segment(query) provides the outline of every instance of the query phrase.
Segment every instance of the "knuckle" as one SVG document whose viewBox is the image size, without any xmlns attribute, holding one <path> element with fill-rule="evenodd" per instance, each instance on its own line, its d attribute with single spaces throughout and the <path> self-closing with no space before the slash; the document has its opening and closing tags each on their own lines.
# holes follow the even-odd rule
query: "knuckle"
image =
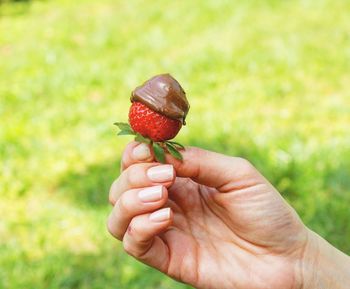
<svg viewBox="0 0 350 289">
<path fill-rule="evenodd" d="M 116 201 L 114 199 L 111 193 L 109 193 L 108 200 L 110 204 L 114 206 Z"/>
<path fill-rule="evenodd" d="M 113 231 L 110 219 L 108 219 L 106 223 L 106 227 L 108 231 L 111 235 L 115 235 L 113 233 Z"/>
<path fill-rule="evenodd" d="M 134 239 L 136 238 L 134 237 L 140 234 L 140 232 L 139 227 L 137 221 L 136 222 L 137 217 L 136 217 L 132 219 L 129 225 L 128 230 L 128 234 Z"/>
<path fill-rule="evenodd" d="M 141 176 L 143 175 L 143 172 L 140 166 L 136 164 L 132 165 L 126 170 L 126 180 L 131 187 L 135 186 L 139 183 L 140 177 Z"/>
<path fill-rule="evenodd" d="M 237 157 L 236 156 L 235 161 L 240 169 L 240 171 L 246 174 L 251 173 L 255 171 L 255 169 L 253 165 L 247 159 L 239 157 Z"/>
<path fill-rule="evenodd" d="M 107 221 L 106 226 L 108 231 L 113 237 L 118 238 L 118 237 L 115 231 L 114 232 L 114 227 L 110 218 Z"/>
<path fill-rule="evenodd" d="M 111 185 L 109 190 L 108 199 L 110 204 L 114 205 L 116 200 L 115 199 L 113 195 L 113 192 L 115 188 L 116 182 L 117 181 L 113 181 Z"/>
<path fill-rule="evenodd" d="M 137 220 L 137 218 L 134 218 L 129 225 L 127 232 L 124 236 L 123 241 L 123 247 L 126 253 L 127 253 L 135 258 L 139 259 L 143 259 L 145 252 L 147 252 L 149 248 L 151 243 L 150 238 L 148 238 L 146 232 L 148 231 L 144 229 L 144 224 L 142 224 L 141 220 Z"/>
<path fill-rule="evenodd" d="M 128 213 L 135 212 L 138 208 L 138 204 L 137 191 L 135 190 L 130 190 L 123 192 L 121 196 L 118 201 L 120 203 L 119 205 L 123 213 L 130 214 Z"/>
<path fill-rule="evenodd" d="M 127 241 L 124 241 L 123 244 L 123 248 L 126 253 L 131 256 L 135 258 L 140 259 L 141 258 L 143 254 L 143 250 L 137 246 L 139 246 L 139 244 Z"/>
<path fill-rule="evenodd" d="M 143 244 L 145 241 L 144 235 L 145 235 L 144 229 L 144 225 L 137 221 L 137 218 L 134 218 L 131 222 L 128 229 L 128 233 L 137 244 Z"/>
<path fill-rule="evenodd" d="M 131 150 L 138 144 L 134 141 L 131 141 L 133 142 L 128 143 L 124 150 L 122 154 L 121 164 L 121 168 L 122 170 L 126 169 L 130 166 L 131 160 L 130 161 L 130 156 Z"/>
<path fill-rule="evenodd" d="M 130 208 L 129 203 L 125 197 L 121 197 L 117 202 L 117 208 L 116 208 L 119 212 L 121 215 L 125 216 L 129 214 L 130 210 Z"/>
<path fill-rule="evenodd" d="M 125 240 L 123 242 L 123 248 L 126 253 L 132 256 L 135 256 L 134 249 L 130 242 L 129 242 Z"/>
<path fill-rule="evenodd" d="M 122 155 L 122 157 L 120 163 L 120 170 L 121 172 L 127 168 L 127 157 L 125 153 L 125 151 Z"/>
<path fill-rule="evenodd" d="M 190 157 L 191 158 L 198 158 L 200 159 L 206 152 L 206 151 L 196 147 L 188 147 L 187 149 L 186 147 L 186 152 Z"/>
<path fill-rule="evenodd" d="M 115 228 L 110 221 L 108 221 L 106 227 L 107 225 L 107 229 L 110 234 L 115 238 L 116 238 L 116 239 L 121 241 L 123 237 L 122 233 L 121 233 Z"/>
</svg>

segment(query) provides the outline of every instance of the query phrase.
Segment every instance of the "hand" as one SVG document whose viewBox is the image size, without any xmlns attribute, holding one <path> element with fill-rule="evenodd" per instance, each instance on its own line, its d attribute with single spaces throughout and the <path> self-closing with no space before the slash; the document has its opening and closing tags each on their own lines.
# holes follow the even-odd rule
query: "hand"
<svg viewBox="0 0 350 289">
<path fill-rule="evenodd" d="M 143 262 L 178 280 L 199 288 L 223 289 L 228 288 L 246 289 L 263 288 L 277 289 L 286 288 L 302 288 L 302 264 L 303 256 L 310 234 L 295 212 L 283 199 L 273 186 L 246 160 L 227 156 L 195 148 L 187 148 L 182 153 L 184 158 L 183 163 L 167 156 L 167 165 L 155 163 L 147 145 L 132 142 L 124 151 L 122 165 L 122 173 L 112 186 L 110 192 L 110 200 L 114 207 L 108 221 L 108 228 L 111 234 L 123 242 L 126 252 Z"/>
<path fill-rule="evenodd" d="M 193 148 L 185 149 L 183 164 L 171 158 L 166 159 L 172 166 L 152 163 L 153 157 L 148 147 L 143 144 L 131 143 L 124 152 L 122 165 L 123 173 L 113 184 L 110 193 L 110 200 L 114 207 L 108 222 L 108 229 L 114 236 L 123 241 L 125 249 L 128 253 L 145 263 L 152 266 L 174 278 L 200 288 L 270 288 L 341 289 L 346 288 L 350 281 L 350 258 L 304 226 L 292 208 L 288 206 L 272 186 L 246 161 L 238 158 L 233 158 Z"/>
</svg>

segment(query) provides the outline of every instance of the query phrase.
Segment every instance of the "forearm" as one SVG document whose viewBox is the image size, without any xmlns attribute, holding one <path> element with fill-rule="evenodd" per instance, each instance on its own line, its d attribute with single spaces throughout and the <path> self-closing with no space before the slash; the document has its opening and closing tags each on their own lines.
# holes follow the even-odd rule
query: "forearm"
<svg viewBox="0 0 350 289">
<path fill-rule="evenodd" d="M 302 270 L 304 279 L 303 289 L 347 289 L 350 283 L 350 257 L 346 255 L 334 247 L 318 235 L 313 232 L 310 232 L 310 239 L 305 250 L 304 259 L 302 266 Z"/>
</svg>

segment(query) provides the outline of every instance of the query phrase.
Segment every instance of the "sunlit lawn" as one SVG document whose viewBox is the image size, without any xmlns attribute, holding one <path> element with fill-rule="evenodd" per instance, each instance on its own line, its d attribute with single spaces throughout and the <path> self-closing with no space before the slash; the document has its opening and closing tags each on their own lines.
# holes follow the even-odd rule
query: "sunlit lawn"
<svg viewBox="0 0 350 289">
<path fill-rule="evenodd" d="M 127 119 L 130 91 L 148 77 L 161 72 L 170 72 L 183 84 L 192 105 L 187 124 L 178 138 L 183 144 L 199 146 L 228 154 L 246 157 L 255 164 L 294 206 L 308 225 L 345 252 L 350 253 L 350 72 L 350 1 L 174 1 L 54 0 L 12 5 L 0 6 L 0 157 L 1 161 L 0 190 L 0 288 L 30 289 L 47 288 L 186 288 L 128 257 L 118 242 L 109 236 L 105 228 L 105 221 L 110 209 L 107 200 L 109 185 L 118 174 L 122 149 L 130 138 L 116 138 L 112 122 Z"/>
</svg>

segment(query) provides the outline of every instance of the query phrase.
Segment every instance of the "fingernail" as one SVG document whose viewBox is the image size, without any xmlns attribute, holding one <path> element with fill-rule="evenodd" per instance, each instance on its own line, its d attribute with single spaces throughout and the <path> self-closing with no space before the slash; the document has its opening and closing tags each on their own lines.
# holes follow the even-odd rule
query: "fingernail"
<svg viewBox="0 0 350 289">
<path fill-rule="evenodd" d="M 151 153 L 148 145 L 144 143 L 141 143 L 135 147 L 132 152 L 133 157 L 138 160 L 143 160 L 147 159 L 151 157 Z"/>
<path fill-rule="evenodd" d="M 139 191 L 138 196 L 142 202 L 153 202 L 158 201 L 162 198 L 163 192 L 163 186 L 153 186 L 155 187 L 150 187 Z"/>
<path fill-rule="evenodd" d="M 174 173 L 173 166 L 171 165 L 158 165 L 160 166 L 155 166 L 148 169 L 147 174 L 147 175 L 151 181 L 156 182 L 163 182 L 170 181 L 173 179 Z"/>
<path fill-rule="evenodd" d="M 160 222 L 168 220 L 170 217 L 170 208 L 165 208 L 163 209 L 162 209 L 152 213 L 149 217 L 151 221 Z"/>
</svg>

